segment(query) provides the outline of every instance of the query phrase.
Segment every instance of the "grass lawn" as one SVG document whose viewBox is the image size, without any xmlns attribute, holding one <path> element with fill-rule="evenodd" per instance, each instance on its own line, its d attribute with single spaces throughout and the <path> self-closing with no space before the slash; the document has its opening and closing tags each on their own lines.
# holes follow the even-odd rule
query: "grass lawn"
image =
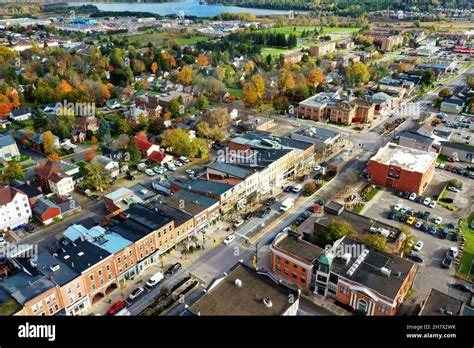
<svg viewBox="0 0 474 348">
<path fill-rule="evenodd" d="M 21 308 L 14 299 L 10 299 L 5 302 L 0 304 L 0 315 L 5 316 L 12 315 L 20 310 Z"/>
<path fill-rule="evenodd" d="M 230 94 L 236 97 L 239 97 L 240 98 L 242 94 L 243 90 L 240 88 L 232 88 L 228 87 L 227 90 L 229 93 Z"/>
<path fill-rule="evenodd" d="M 355 205 L 352 209 L 351 211 L 355 213 L 360 213 L 365 206 L 366 205 L 362 203 L 358 203 L 360 204 Z"/>
<path fill-rule="evenodd" d="M 464 252 L 460 261 L 460 267 L 458 271 L 458 275 L 472 282 L 472 275 L 470 279 L 469 279 L 471 267 L 473 261 L 474 255 L 474 230 L 470 228 L 472 221 L 474 221 L 474 211 L 466 218 L 461 219 L 459 225 L 461 229 L 461 234 L 465 237 Z"/>
<path fill-rule="evenodd" d="M 381 189 L 381 187 L 377 186 L 373 188 L 372 188 L 365 193 L 364 198 L 365 201 L 367 202 L 374 198 L 374 197 Z"/>
<path fill-rule="evenodd" d="M 442 163 L 446 163 L 447 159 L 447 156 L 442 154 L 439 154 L 437 160 L 437 162 Z"/>
<path fill-rule="evenodd" d="M 452 203 L 447 203 L 440 200 L 448 196 L 449 190 L 448 192 L 447 187 L 450 185 L 448 184 L 447 184 L 439 196 L 438 200 L 438 204 L 446 208 L 451 211 L 457 211 L 458 209 L 458 207 Z"/>
<path fill-rule="evenodd" d="M 289 49 L 282 48 L 284 49 L 278 48 L 265 47 L 261 49 L 261 54 L 265 56 L 270 55 L 273 57 L 276 56 L 280 56 L 278 55 L 283 54 L 289 51 Z"/>
<path fill-rule="evenodd" d="M 311 30 L 311 31 L 316 28 L 320 31 L 320 26 L 316 26 L 287 26 L 278 28 L 274 28 L 262 29 L 263 32 L 270 32 L 283 33 L 287 35 L 295 33 L 295 27 L 297 32 L 301 32 Z M 337 32 L 350 33 L 354 32 L 359 30 L 361 28 L 341 27 L 331 27 L 325 26 L 323 28 L 323 32 L 318 35 L 323 35 Z"/>
<path fill-rule="evenodd" d="M 192 45 L 197 43 L 198 42 L 205 41 L 209 40 L 209 37 L 201 36 L 196 36 L 189 38 L 185 38 L 177 39 L 176 42 L 179 45 Z"/>
</svg>

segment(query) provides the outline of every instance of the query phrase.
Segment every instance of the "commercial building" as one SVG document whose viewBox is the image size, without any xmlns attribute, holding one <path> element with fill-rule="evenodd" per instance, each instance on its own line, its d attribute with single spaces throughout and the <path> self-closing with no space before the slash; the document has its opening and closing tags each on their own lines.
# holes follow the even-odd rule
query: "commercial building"
<svg viewBox="0 0 474 348">
<path fill-rule="evenodd" d="M 424 191 L 434 175 L 435 165 L 437 157 L 437 153 L 419 150 L 399 145 L 393 143 L 389 143 L 378 150 L 377 154 L 372 157 L 369 162 L 368 169 L 369 176 L 372 182 L 382 185 L 420 194 Z"/>
<path fill-rule="evenodd" d="M 407 147 L 424 151 L 434 151 L 433 144 L 435 143 L 435 139 L 410 131 L 406 131 L 402 133 L 401 132 L 399 140 L 399 145 Z"/>
<path fill-rule="evenodd" d="M 463 314 L 463 309 L 465 305 L 462 301 L 440 291 L 432 288 L 425 299 L 421 302 L 420 309 L 418 315 L 423 316 L 458 316 Z"/>
<path fill-rule="evenodd" d="M 291 282 L 295 282 L 301 287 L 305 286 L 315 293 L 325 296 L 339 303 L 351 311 L 362 313 L 366 315 L 383 316 L 395 315 L 413 282 L 416 271 L 415 263 L 395 255 L 386 253 L 351 237 L 346 236 L 336 241 L 325 249 L 310 245 L 291 233 L 282 232 L 275 240 L 271 247 L 272 255 L 272 269 L 279 277 Z"/>
<path fill-rule="evenodd" d="M 227 315 L 276 316 L 296 316 L 299 305 L 299 291 L 290 288 L 280 283 L 268 273 L 250 268 L 242 263 L 238 263 L 230 272 L 214 280 L 206 290 L 205 294 L 188 310 L 193 314 L 202 316 Z"/>
<path fill-rule="evenodd" d="M 291 133 L 289 138 L 297 140 L 315 144 L 318 150 L 324 149 L 332 146 L 340 139 L 341 135 L 339 132 L 330 129 L 317 126 L 313 126 L 308 128 L 300 129 Z"/>
<path fill-rule="evenodd" d="M 474 163 L 474 146 L 470 145 L 451 142 L 441 142 L 441 154 L 459 161 L 470 163 Z"/>
</svg>

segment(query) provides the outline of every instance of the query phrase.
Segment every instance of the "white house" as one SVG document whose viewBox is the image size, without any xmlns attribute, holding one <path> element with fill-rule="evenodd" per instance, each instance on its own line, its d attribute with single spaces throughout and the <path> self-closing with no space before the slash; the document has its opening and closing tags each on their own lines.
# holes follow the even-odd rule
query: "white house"
<svg viewBox="0 0 474 348">
<path fill-rule="evenodd" d="M 98 163 L 109 173 L 111 178 L 117 178 L 120 172 L 120 167 L 119 162 L 109 158 L 101 155 L 98 155 L 93 158 L 91 162 L 94 163 Z"/>
<path fill-rule="evenodd" d="M 3 135 L 5 136 L 0 136 L 0 160 L 9 161 L 20 155 L 17 145 L 14 139 L 11 135 Z"/>
<path fill-rule="evenodd" d="M 11 111 L 9 115 L 9 118 L 14 121 L 24 121 L 29 120 L 32 118 L 32 114 L 31 109 L 15 109 Z"/>
<path fill-rule="evenodd" d="M 2 186 L 0 189 L 0 229 L 4 231 L 10 230 L 14 230 L 27 224 L 32 215 L 31 209 L 27 195 L 15 188 L 8 186 Z"/>
</svg>

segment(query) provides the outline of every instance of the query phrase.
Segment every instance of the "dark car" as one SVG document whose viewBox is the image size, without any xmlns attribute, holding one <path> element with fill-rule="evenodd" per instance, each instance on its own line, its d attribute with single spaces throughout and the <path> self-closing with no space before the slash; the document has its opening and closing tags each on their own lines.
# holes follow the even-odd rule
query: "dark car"
<svg viewBox="0 0 474 348">
<path fill-rule="evenodd" d="M 437 227 L 435 226 L 431 226 L 430 231 L 429 229 L 429 234 L 434 235 L 438 234 L 437 233 Z"/>
<path fill-rule="evenodd" d="M 453 203 L 454 201 L 454 199 L 449 197 L 444 197 L 439 200 L 446 203 Z"/>
<path fill-rule="evenodd" d="M 292 191 L 293 187 L 290 185 L 284 188 L 286 189 L 282 190 L 286 193 L 288 193 Z"/>
<path fill-rule="evenodd" d="M 34 227 L 30 225 L 26 225 L 25 228 L 26 231 L 28 232 L 32 232 L 34 231 Z"/>
<path fill-rule="evenodd" d="M 324 206 L 325 202 L 323 199 L 317 199 L 316 198 L 315 203 L 321 206 Z"/>
<path fill-rule="evenodd" d="M 98 201 L 100 200 L 100 196 L 95 194 L 93 195 L 91 195 L 90 198 L 91 199 L 94 201 Z"/>
<path fill-rule="evenodd" d="M 456 174 L 461 175 L 463 175 L 465 172 L 465 170 L 461 168 L 457 170 L 456 173 Z"/>
<path fill-rule="evenodd" d="M 457 227 L 457 224 L 453 222 L 451 222 L 448 224 L 448 228 L 453 229 Z"/>
<path fill-rule="evenodd" d="M 111 185 L 115 185 L 117 181 L 116 179 L 111 179 L 109 183 Z"/>
<path fill-rule="evenodd" d="M 400 217 L 399 221 L 401 222 L 405 222 L 407 219 L 408 218 L 407 215 L 402 214 Z"/>
<path fill-rule="evenodd" d="M 414 216 L 415 213 L 413 212 L 415 211 L 409 210 L 405 213 L 410 216 Z"/>
<path fill-rule="evenodd" d="M 424 259 L 423 258 L 420 254 L 414 252 L 410 252 L 409 255 L 408 255 L 411 260 L 415 262 L 422 263 L 423 263 Z"/>
<path fill-rule="evenodd" d="M 396 218 L 396 213 L 397 212 L 394 211 L 390 212 L 388 219 L 389 218 L 391 220 L 395 220 Z"/>
<path fill-rule="evenodd" d="M 320 180 L 318 179 L 322 178 L 322 173 L 318 172 L 320 173 L 315 174 L 313 177 L 314 180 Z"/>
<path fill-rule="evenodd" d="M 424 217 L 424 213 L 421 211 L 417 211 L 419 212 L 416 212 L 415 216 L 420 219 L 423 219 Z"/>
<path fill-rule="evenodd" d="M 306 219 L 310 217 L 311 216 L 311 212 L 307 210 L 305 211 L 301 214 L 302 217 Z"/>
<path fill-rule="evenodd" d="M 180 269 L 182 265 L 179 263 L 175 263 L 175 264 L 171 266 L 166 270 L 165 275 L 166 276 L 170 276 L 174 274 Z"/>
<path fill-rule="evenodd" d="M 245 214 L 243 218 L 245 220 L 250 220 L 254 215 L 254 213 L 252 212 L 248 212 L 250 213 Z"/>
<path fill-rule="evenodd" d="M 266 208 L 262 210 L 258 213 L 257 217 L 258 216 L 260 218 L 264 218 L 270 214 L 271 210 L 271 208 Z"/>
<path fill-rule="evenodd" d="M 453 284 L 453 287 L 461 291 L 466 292 L 472 293 L 473 291 L 472 287 L 466 284 L 462 283 L 457 283 Z"/>
<path fill-rule="evenodd" d="M 421 230 L 425 232 L 427 232 L 429 230 L 430 226 L 428 223 L 425 223 L 421 226 Z"/>
<path fill-rule="evenodd" d="M 411 193 L 407 191 L 404 191 L 402 197 L 406 199 L 408 199 L 409 198 Z"/>
<path fill-rule="evenodd" d="M 300 223 L 302 223 L 306 220 L 301 216 L 297 218 L 294 222 L 295 225 L 298 226 L 302 224 Z"/>
<path fill-rule="evenodd" d="M 446 239 L 449 233 L 449 229 L 448 228 L 444 228 L 441 232 L 440 234 L 440 238 L 442 239 Z"/>
<path fill-rule="evenodd" d="M 269 206 L 273 205 L 276 201 L 277 200 L 273 197 L 269 198 L 265 203 L 265 205 Z"/>
<path fill-rule="evenodd" d="M 415 200 L 416 203 L 418 203 L 422 204 L 425 198 L 422 196 L 418 196 Z"/>
<path fill-rule="evenodd" d="M 444 268 L 451 268 L 453 263 L 453 259 L 448 257 L 446 257 L 442 260 L 441 265 L 441 267 Z"/>
<path fill-rule="evenodd" d="M 325 161 L 325 162 L 320 163 L 320 166 L 323 167 L 327 167 L 328 166 L 328 162 Z"/>
<path fill-rule="evenodd" d="M 424 211 L 423 217 L 425 220 L 429 220 L 431 213 L 427 211 L 425 213 Z"/>
</svg>

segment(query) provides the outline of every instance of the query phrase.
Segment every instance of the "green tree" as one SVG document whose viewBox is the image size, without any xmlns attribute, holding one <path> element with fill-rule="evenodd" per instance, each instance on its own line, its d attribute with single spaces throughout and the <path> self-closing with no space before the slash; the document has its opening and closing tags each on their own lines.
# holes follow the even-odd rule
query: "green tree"
<svg viewBox="0 0 474 348">
<path fill-rule="evenodd" d="M 99 140 L 105 143 L 109 142 L 111 139 L 111 133 L 109 124 L 104 118 L 100 123 L 99 130 L 98 128 L 97 136 Z"/>
<path fill-rule="evenodd" d="M 364 242 L 378 249 L 385 251 L 387 250 L 387 238 L 381 235 L 369 234 L 364 237 Z"/>
<path fill-rule="evenodd" d="M 188 133 L 182 129 L 178 128 L 165 131 L 162 137 L 162 146 L 166 148 L 170 148 L 172 153 L 178 156 L 194 157 L 198 154 L 199 150 L 199 145 L 196 141 L 191 141 Z"/>
<path fill-rule="evenodd" d="M 452 95 L 452 92 L 450 88 L 444 88 L 439 92 L 438 96 L 443 99 Z"/>
<path fill-rule="evenodd" d="M 203 110 L 208 108 L 209 106 L 209 102 L 207 97 L 203 95 L 202 95 L 196 99 L 195 107 L 199 110 Z"/>
<path fill-rule="evenodd" d="M 122 118 L 118 118 L 116 121 L 116 130 L 118 134 L 127 134 L 131 132 L 131 128 L 129 124 Z"/>
<path fill-rule="evenodd" d="M 174 118 L 176 118 L 180 116 L 181 112 L 181 105 L 177 99 L 172 99 L 169 104 L 168 106 L 169 110 Z"/>
<path fill-rule="evenodd" d="M 415 243 L 415 238 L 407 226 L 401 224 L 400 229 L 402 233 L 403 233 L 405 237 L 401 245 L 400 250 L 401 255 L 404 255 L 409 252 Z"/>
<path fill-rule="evenodd" d="M 11 161 L 8 165 L 4 171 L 0 176 L 2 183 L 8 184 L 12 181 L 16 179 L 17 180 L 23 180 L 25 177 L 25 173 L 22 168 L 20 164 L 17 162 Z"/>
<path fill-rule="evenodd" d="M 100 163 L 96 162 L 97 163 L 89 163 L 84 166 L 85 172 L 84 177 L 82 181 L 82 185 L 87 188 L 93 190 L 102 190 L 106 188 L 110 183 L 111 178 L 108 172 L 104 169 Z"/>
<path fill-rule="evenodd" d="M 329 244 L 331 244 L 336 240 L 342 237 L 348 235 L 352 235 L 356 233 L 353 228 L 348 222 L 344 221 L 331 220 L 329 224 L 313 235 L 313 239 L 316 244 L 322 247 L 324 247 Z"/>
<path fill-rule="evenodd" d="M 142 153 L 135 139 L 135 137 L 130 137 L 130 139 L 129 143 L 127 147 L 127 151 L 129 155 L 129 159 L 130 163 L 135 164 L 139 162 L 142 158 Z"/>
</svg>

